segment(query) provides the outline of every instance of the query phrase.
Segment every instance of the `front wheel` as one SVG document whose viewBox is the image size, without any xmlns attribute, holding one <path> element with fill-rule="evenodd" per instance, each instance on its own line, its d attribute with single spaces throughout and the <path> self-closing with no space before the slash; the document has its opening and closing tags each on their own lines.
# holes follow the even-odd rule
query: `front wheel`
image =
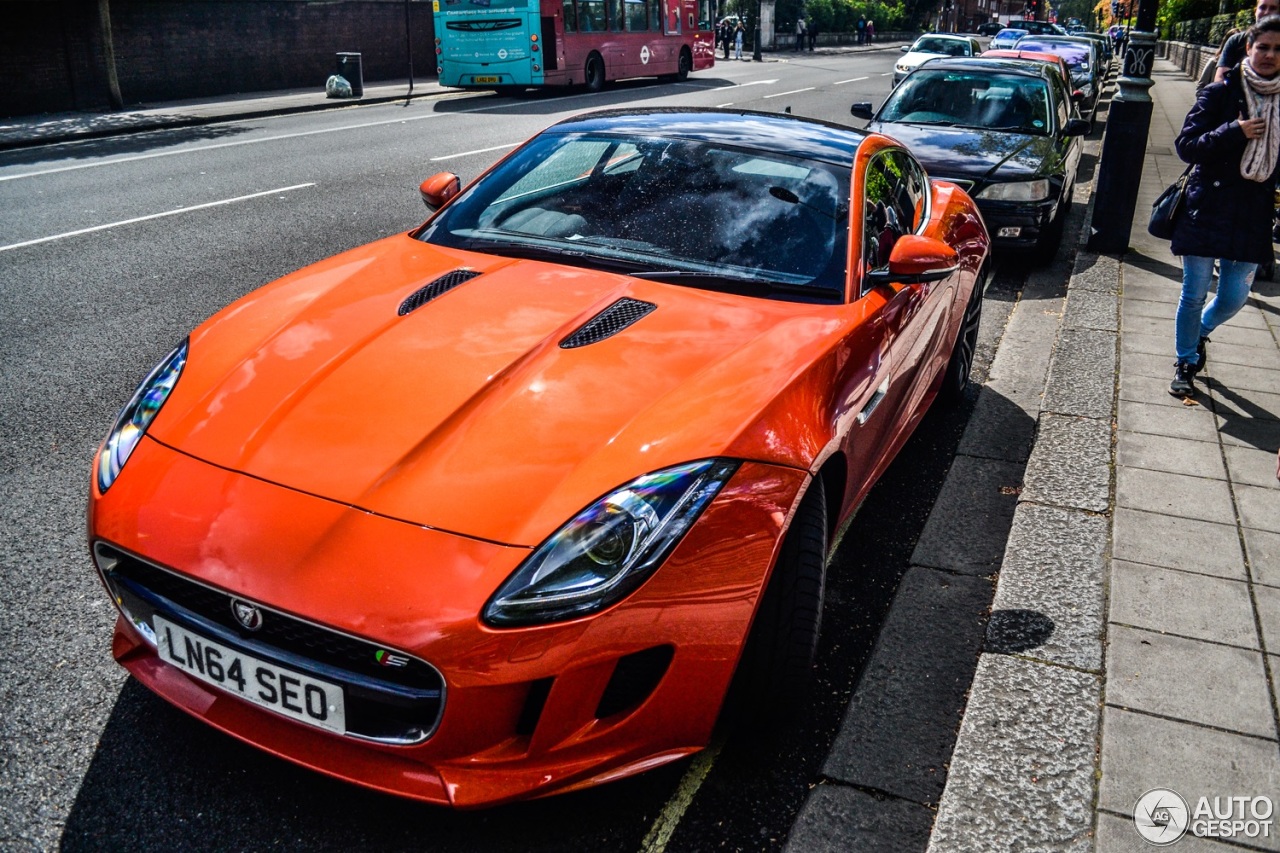
<svg viewBox="0 0 1280 853">
<path fill-rule="evenodd" d="M 592 54 L 587 60 L 584 72 L 584 84 L 586 89 L 591 92 L 600 92 L 605 84 L 605 69 L 603 60 L 597 54 Z"/>
<path fill-rule="evenodd" d="M 980 323 L 983 294 L 987 277 L 984 270 L 975 283 L 971 296 L 966 306 L 960 329 L 937 397 L 947 406 L 955 406 L 962 400 L 968 383 L 975 357 Z"/>
<path fill-rule="evenodd" d="M 765 589 L 726 704 L 726 719 L 734 729 L 751 734 L 776 733 L 803 708 L 814 662 L 821 625 L 825 586 L 827 524 L 825 491 L 821 477 L 813 479 L 787 532 L 776 565 Z"/>
<path fill-rule="evenodd" d="M 676 82 L 682 82 L 687 80 L 692 68 L 692 59 L 688 49 L 683 49 L 680 54 L 678 62 L 678 68 L 675 77 Z"/>
</svg>

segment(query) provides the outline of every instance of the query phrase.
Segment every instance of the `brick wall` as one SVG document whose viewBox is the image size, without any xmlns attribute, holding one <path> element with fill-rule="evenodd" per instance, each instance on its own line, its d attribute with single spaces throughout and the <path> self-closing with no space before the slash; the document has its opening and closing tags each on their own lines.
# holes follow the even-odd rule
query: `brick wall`
<svg viewBox="0 0 1280 853">
<path fill-rule="evenodd" d="M 298 87 L 322 88 L 340 50 L 361 52 L 365 82 L 408 78 L 404 0 L 110 0 L 113 41 L 122 98 L 129 104 Z M 107 107 L 107 79 L 95 0 L 0 0 L 0 117 Z M 435 74 L 431 4 L 425 0 L 410 0 L 415 78 L 422 79 Z"/>
</svg>

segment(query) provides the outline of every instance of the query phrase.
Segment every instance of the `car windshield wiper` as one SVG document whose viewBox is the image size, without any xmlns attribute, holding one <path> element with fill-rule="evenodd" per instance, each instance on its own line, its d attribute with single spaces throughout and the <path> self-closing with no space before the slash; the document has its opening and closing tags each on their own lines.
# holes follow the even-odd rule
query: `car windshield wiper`
<svg viewBox="0 0 1280 853">
<path fill-rule="evenodd" d="M 793 284 L 717 272 L 670 269 L 666 270 L 646 270 L 630 273 L 633 277 L 658 280 L 670 283 L 689 283 L 702 288 L 744 293 L 755 296 L 772 296 L 780 294 L 804 295 L 810 297 L 835 295 L 836 289 L 827 287 Z"/>
<path fill-rule="evenodd" d="M 636 270 L 645 268 L 646 264 L 571 247 L 506 241 L 485 238 L 473 239 L 464 240 L 459 248 L 496 255 L 536 260 L 544 260 L 578 266 L 585 266 L 630 274 Z"/>
</svg>

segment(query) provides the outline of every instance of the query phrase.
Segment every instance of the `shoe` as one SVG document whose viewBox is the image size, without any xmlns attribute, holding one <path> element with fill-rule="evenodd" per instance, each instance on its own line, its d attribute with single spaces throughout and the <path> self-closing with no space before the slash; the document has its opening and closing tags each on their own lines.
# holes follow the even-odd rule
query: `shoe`
<svg viewBox="0 0 1280 853">
<path fill-rule="evenodd" d="M 1180 361 L 1175 363 L 1175 374 L 1169 389 L 1169 393 L 1174 396 L 1183 398 L 1192 396 L 1194 392 L 1193 380 L 1195 373 L 1194 365 Z"/>
<path fill-rule="evenodd" d="M 1206 344 L 1211 342 L 1209 337 L 1205 336 L 1200 338 L 1197 347 L 1197 351 L 1198 361 L 1193 370 L 1194 374 L 1199 374 L 1207 365 L 1207 349 Z"/>
</svg>

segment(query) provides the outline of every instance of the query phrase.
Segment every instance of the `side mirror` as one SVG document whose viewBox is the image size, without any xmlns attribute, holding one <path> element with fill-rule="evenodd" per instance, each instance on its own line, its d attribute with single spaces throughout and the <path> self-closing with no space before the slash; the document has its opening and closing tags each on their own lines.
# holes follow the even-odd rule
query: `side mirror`
<svg viewBox="0 0 1280 853">
<path fill-rule="evenodd" d="M 851 105 L 850 111 L 853 116 L 864 119 L 869 120 L 873 118 L 874 113 L 871 102 L 856 102 Z"/>
<path fill-rule="evenodd" d="M 906 53 L 910 51 L 910 46 L 905 45 L 901 47 L 901 52 Z"/>
<path fill-rule="evenodd" d="M 433 212 L 437 210 L 460 192 L 461 187 L 460 178 L 455 174 L 447 172 L 441 172 L 423 181 L 420 187 L 420 194 L 427 208 Z"/>
<path fill-rule="evenodd" d="M 937 239 L 916 235 L 904 235 L 895 242 L 890 257 L 887 270 L 878 270 L 868 273 L 866 277 L 869 284 L 876 286 L 892 284 L 917 284 L 942 280 L 956 272 L 959 267 L 958 253 L 951 247 Z"/>
<path fill-rule="evenodd" d="M 1090 131 L 1090 126 L 1088 121 L 1080 118 L 1073 118 L 1068 121 L 1064 129 L 1064 135 L 1068 137 L 1079 136 L 1086 136 Z"/>
</svg>

